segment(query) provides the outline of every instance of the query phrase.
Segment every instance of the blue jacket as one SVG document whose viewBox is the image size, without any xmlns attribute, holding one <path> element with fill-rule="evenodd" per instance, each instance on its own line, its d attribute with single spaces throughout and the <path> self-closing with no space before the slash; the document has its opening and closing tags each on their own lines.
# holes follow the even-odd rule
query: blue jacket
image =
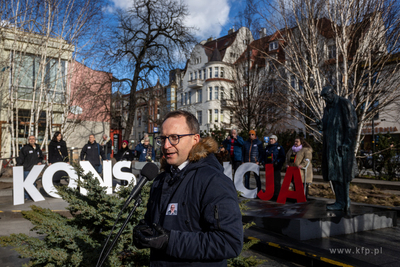
<svg viewBox="0 0 400 267">
<path fill-rule="evenodd" d="M 263 145 L 261 141 L 257 138 L 253 140 L 249 139 L 244 143 L 243 150 L 243 162 L 253 162 L 253 163 L 262 161 L 261 160 L 261 156 L 263 151 Z"/>
<path fill-rule="evenodd" d="M 223 174 L 223 169 L 212 152 L 217 149 L 217 143 L 210 137 L 202 139 L 193 149 L 189 157 L 189 164 L 177 174 L 172 183 L 171 179 L 170 166 L 162 160 L 162 164 L 165 171 L 156 178 L 151 189 L 145 217 L 147 224 L 158 223 L 164 228 L 171 231 L 168 245 L 165 251 L 151 249 L 150 266 L 227 266 L 226 259 L 235 257 L 241 253 L 243 241 L 243 231 L 242 220 L 235 188 L 233 182 Z M 169 204 L 174 204 L 178 215 L 167 215 Z"/>
<path fill-rule="evenodd" d="M 151 154 L 152 161 L 155 161 L 155 151 L 154 147 L 149 144 L 147 148 L 142 144 L 140 142 L 135 148 L 139 155 L 139 162 L 146 162 L 147 160 L 146 161 L 147 150 L 149 149 L 153 150 L 151 152 Z"/>
<path fill-rule="evenodd" d="M 242 162 L 242 148 L 244 144 L 244 141 L 242 137 L 238 136 L 237 135 L 237 139 L 234 141 L 233 158 L 231 155 L 231 159 L 234 161 L 238 161 Z M 231 146 L 231 139 L 225 139 L 223 142 L 223 143 L 226 147 L 227 150 L 230 154 Z"/>
<path fill-rule="evenodd" d="M 285 161 L 285 152 L 283 147 L 281 146 L 276 142 L 274 145 L 270 144 L 263 150 L 262 161 L 263 164 L 270 163 L 272 163 L 268 161 L 272 154 L 272 162 L 274 165 L 274 169 L 279 171 L 282 167 Z"/>
</svg>

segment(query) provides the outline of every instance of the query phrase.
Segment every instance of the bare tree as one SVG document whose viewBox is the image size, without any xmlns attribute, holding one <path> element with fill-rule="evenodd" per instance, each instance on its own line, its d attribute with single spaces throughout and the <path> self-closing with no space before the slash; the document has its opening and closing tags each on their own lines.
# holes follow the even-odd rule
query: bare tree
<svg viewBox="0 0 400 267">
<path fill-rule="evenodd" d="M 119 10 L 117 15 L 119 24 L 117 28 L 112 32 L 112 43 L 107 50 L 106 57 L 114 62 L 121 63 L 128 72 L 127 77 L 119 80 L 129 83 L 129 109 L 124 139 L 129 139 L 133 126 L 136 108 L 136 90 L 140 88 L 145 88 L 151 86 L 151 79 L 157 76 L 163 76 L 168 71 L 173 68 L 173 64 L 180 60 L 186 58 L 195 42 L 192 35 L 193 29 L 184 25 L 184 20 L 188 14 L 187 7 L 181 1 L 171 0 L 134 0 L 131 7 L 125 11 Z"/>
<path fill-rule="evenodd" d="M 2 89 L 3 98 L 8 100 L 4 108 L 7 108 L 7 129 L 12 141 L 12 154 L 17 155 L 19 137 L 23 141 L 27 135 L 35 134 L 42 142 L 42 147 L 46 145 L 49 138 L 52 134 L 53 126 L 57 120 L 61 130 L 65 124 L 70 110 L 69 105 L 71 98 L 70 90 L 68 82 L 71 74 L 68 69 L 76 56 L 82 56 L 83 49 L 91 41 L 87 37 L 99 22 L 93 22 L 101 16 L 101 1 L 59 0 L 48 0 L 44 1 L 34 0 L 12 0 L 3 5 L 2 22 L 0 28 L 3 38 L 3 49 L 8 52 L 2 54 L 2 60 L 9 60 L 9 67 L 10 86 L 9 90 Z M 22 123 L 26 126 L 22 136 L 18 136 L 19 127 Z"/>
<path fill-rule="evenodd" d="M 323 111 L 323 101 L 318 97 L 323 87 L 331 84 L 340 96 L 350 99 L 355 106 L 358 115 L 359 123 L 357 140 L 359 145 L 361 138 L 361 131 L 365 123 L 369 121 L 379 112 L 388 107 L 400 97 L 400 82 L 397 74 L 398 64 L 393 60 L 399 48 L 400 28 L 399 4 L 394 0 L 359 0 L 355 1 L 345 0 L 279 0 L 277 7 L 270 7 L 268 1 L 264 1 L 269 10 L 274 10 L 280 17 L 263 17 L 270 27 L 276 29 L 277 40 L 286 59 L 282 62 L 266 54 L 269 61 L 285 71 L 280 77 L 281 83 L 286 85 L 282 94 L 290 104 L 293 115 L 304 122 L 308 131 L 319 137 L 320 133 L 316 130 L 313 124 L 315 118 L 321 118 Z"/>
</svg>

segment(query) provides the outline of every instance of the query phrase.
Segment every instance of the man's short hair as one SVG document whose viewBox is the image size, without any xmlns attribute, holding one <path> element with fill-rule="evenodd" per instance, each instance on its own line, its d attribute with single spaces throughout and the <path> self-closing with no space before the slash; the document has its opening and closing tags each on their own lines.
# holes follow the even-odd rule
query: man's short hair
<svg viewBox="0 0 400 267">
<path fill-rule="evenodd" d="M 108 137 L 106 134 L 103 134 L 103 137 L 109 138 Z"/>
<path fill-rule="evenodd" d="M 232 128 L 230 132 L 232 135 L 233 131 L 236 131 L 237 134 L 237 129 L 236 128 Z"/>
<path fill-rule="evenodd" d="M 143 142 L 150 141 L 149 137 L 145 137 L 143 140 L 145 141 Z"/>
<path fill-rule="evenodd" d="M 174 110 L 176 111 L 172 111 L 167 114 L 162 123 L 162 124 L 169 118 L 176 118 L 181 116 L 185 117 L 187 126 L 192 134 L 200 134 L 200 128 L 199 123 L 196 117 L 191 113 L 187 111 L 181 110 Z"/>
<path fill-rule="evenodd" d="M 92 136 L 95 138 L 95 135 L 94 134 L 90 134 L 89 137 Z"/>
</svg>

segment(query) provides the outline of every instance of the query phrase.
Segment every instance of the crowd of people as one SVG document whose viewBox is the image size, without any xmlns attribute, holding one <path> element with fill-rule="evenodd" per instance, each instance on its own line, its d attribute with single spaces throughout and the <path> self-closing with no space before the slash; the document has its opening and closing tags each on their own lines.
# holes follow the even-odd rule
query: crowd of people
<svg viewBox="0 0 400 267">
<path fill-rule="evenodd" d="M 313 174 L 311 161 L 313 149 L 302 137 L 296 137 L 293 145 L 286 154 L 284 149 L 278 142 L 278 137 L 270 134 L 268 144 L 264 147 L 263 141 L 259 140 L 254 130 L 250 130 L 248 140 L 244 141 L 242 137 L 238 136 L 236 129 L 232 129 L 230 133 L 220 146 L 216 156 L 220 163 L 228 161 L 232 164 L 234 173 L 241 164 L 249 162 L 254 163 L 258 165 L 273 164 L 274 172 L 274 194 L 273 199 L 277 200 L 281 187 L 281 175 L 282 167 L 295 167 L 299 168 L 301 174 L 303 185 L 305 182 L 305 189 L 312 181 Z M 244 178 L 244 184 L 246 188 L 250 189 L 250 182 L 251 172 L 246 172 Z M 261 191 L 261 181 L 258 174 L 252 173 L 256 181 L 257 190 Z"/>
<path fill-rule="evenodd" d="M 287 153 L 279 143 L 277 135 L 270 135 L 268 144 L 264 146 L 263 142 L 259 140 L 254 130 L 250 130 L 248 140 L 244 141 L 242 137 L 238 135 L 237 129 L 232 129 L 227 137 L 220 145 L 218 151 L 215 155 L 220 163 L 226 162 L 230 162 L 234 173 L 241 164 L 249 162 L 259 165 L 272 164 L 274 169 L 274 195 L 273 199 L 277 199 L 281 188 L 281 173 L 282 167 L 297 166 L 301 171 L 301 176 L 304 183 L 308 184 L 312 182 L 312 147 L 301 137 L 296 137 L 293 145 Z M 102 173 L 102 167 L 101 160 L 110 160 L 112 152 L 112 142 L 110 138 L 104 134 L 100 143 L 96 142 L 95 136 L 91 134 L 87 143 L 82 149 L 80 155 L 80 161 L 89 161 L 96 171 L 100 174 Z M 126 139 L 122 143 L 122 147 L 114 155 L 115 161 L 132 161 L 136 157 L 139 162 L 154 162 L 156 158 L 155 148 L 150 144 L 150 140 L 147 133 L 140 143 L 136 145 L 133 149 L 129 149 L 129 143 Z M 43 155 L 39 146 L 36 142 L 35 136 L 28 137 L 28 144 L 21 149 L 17 161 L 17 165 L 24 166 L 24 177 L 26 178 L 34 164 L 42 164 L 43 160 Z M 61 132 L 56 131 L 48 146 L 48 165 L 58 162 L 70 162 L 66 143 L 63 139 Z M 65 172 L 60 171 L 55 174 L 53 178 L 53 183 L 58 184 L 63 176 L 68 176 Z M 250 184 L 251 172 L 247 172 L 244 177 L 244 184 L 246 188 L 250 189 Z M 261 181 L 258 174 L 253 173 L 258 191 L 261 191 Z M 131 172 L 126 168 L 121 171 Z M 29 200 L 29 195 L 24 196 Z M 306 173 L 306 169 L 311 170 Z"/>
</svg>

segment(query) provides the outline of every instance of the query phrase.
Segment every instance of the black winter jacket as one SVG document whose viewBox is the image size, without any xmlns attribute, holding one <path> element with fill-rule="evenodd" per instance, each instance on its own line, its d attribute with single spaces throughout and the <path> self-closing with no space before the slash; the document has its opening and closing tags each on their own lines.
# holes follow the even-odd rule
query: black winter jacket
<svg viewBox="0 0 400 267">
<path fill-rule="evenodd" d="M 217 149 L 217 143 L 211 138 L 204 138 L 192 149 L 189 158 L 189 164 L 177 174 L 177 178 L 172 184 L 169 164 L 164 167 L 165 171 L 156 178 L 152 186 L 145 219 L 148 225 L 158 223 L 164 228 L 171 231 L 168 245 L 165 251 L 152 249 L 150 266 L 227 266 L 226 259 L 235 257 L 241 253 L 243 238 L 243 232 L 242 219 L 238 203 L 236 191 L 233 182 L 223 174 L 223 169 L 213 154 Z M 178 215 L 167 215 L 168 205 L 174 203 Z"/>
<path fill-rule="evenodd" d="M 66 147 L 66 143 L 63 139 L 59 142 L 54 141 L 52 140 L 48 146 L 48 162 L 50 163 L 63 162 L 69 162 L 67 146 Z"/>
<path fill-rule="evenodd" d="M 285 156 L 286 155 L 283 147 L 281 146 L 276 142 L 275 144 L 269 144 L 263 151 L 262 160 L 262 164 L 273 163 L 274 166 L 274 170 L 281 170 L 282 167 L 286 159 Z M 272 158 L 272 162 L 270 162 L 271 157 Z"/>
<path fill-rule="evenodd" d="M 99 155 L 101 156 L 103 160 L 106 160 L 106 155 L 105 157 L 104 151 L 100 145 L 94 141 L 93 145 L 89 142 L 83 147 L 81 152 L 80 159 L 89 161 L 93 166 L 98 166 L 102 163 L 100 163 Z M 100 154 L 99 154 L 99 150 L 100 152 Z"/>
<path fill-rule="evenodd" d="M 30 171 L 33 167 L 35 165 L 42 162 L 43 160 L 43 155 L 39 145 L 35 144 L 36 149 L 33 148 L 30 144 L 26 144 L 25 146 L 21 148 L 19 155 L 17 159 L 17 166 L 22 166 L 24 167 L 24 171 Z"/>
<path fill-rule="evenodd" d="M 133 159 L 133 155 L 134 155 L 132 150 L 131 150 L 127 147 L 124 149 L 122 148 L 118 150 L 118 152 L 115 156 L 114 158 L 118 161 L 126 160 L 128 161 L 132 161 Z"/>
</svg>

